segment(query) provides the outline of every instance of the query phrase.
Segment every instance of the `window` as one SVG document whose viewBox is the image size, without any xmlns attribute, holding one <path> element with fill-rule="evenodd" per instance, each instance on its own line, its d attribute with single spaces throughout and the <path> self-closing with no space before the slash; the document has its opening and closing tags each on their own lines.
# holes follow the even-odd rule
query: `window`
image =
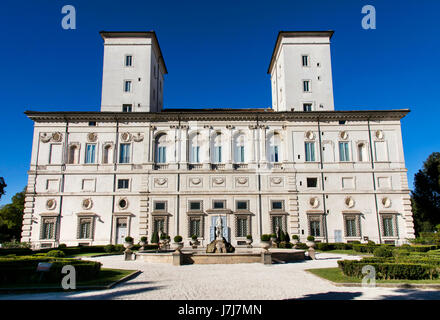
<svg viewBox="0 0 440 320">
<path fill-rule="evenodd" d="M 269 161 L 275 163 L 281 162 L 280 161 L 280 143 L 281 139 L 279 134 L 278 133 L 274 133 L 269 139 Z"/>
<path fill-rule="evenodd" d="M 271 210 L 277 210 L 279 211 L 284 209 L 284 202 L 282 201 L 271 201 Z"/>
<path fill-rule="evenodd" d="M 132 82 L 130 80 L 126 80 L 125 82 L 124 80 L 124 92 L 131 92 L 131 86 Z"/>
<path fill-rule="evenodd" d="M 213 143 L 213 157 L 212 162 L 215 163 L 221 163 L 222 161 L 222 135 L 223 134 L 219 133 L 215 136 Z"/>
<path fill-rule="evenodd" d="M 166 211 L 166 201 L 155 201 L 154 204 L 154 210 L 157 211 Z"/>
<path fill-rule="evenodd" d="M 95 153 L 96 145 L 94 144 L 86 144 L 86 155 L 85 162 L 86 164 L 90 164 L 95 163 Z"/>
<path fill-rule="evenodd" d="M 88 125 L 91 126 L 96 126 L 96 122 L 94 121 L 90 121 Z"/>
<path fill-rule="evenodd" d="M 303 80 L 303 91 L 306 92 L 310 92 L 310 80 Z"/>
<path fill-rule="evenodd" d="M 92 237 L 92 218 L 80 218 L 79 221 L 78 239 L 91 239 Z"/>
<path fill-rule="evenodd" d="M 239 210 L 248 210 L 248 201 L 237 201 L 236 204 L 236 209 Z"/>
<path fill-rule="evenodd" d="M 307 187 L 310 188 L 316 188 L 317 186 L 317 178 L 307 178 Z"/>
<path fill-rule="evenodd" d="M 202 202 L 200 201 L 190 201 L 189 203 L 189 207 L 190 211 L 201 211 L 202 209 Z"/>
<path fill-rule="evenodd" d="M 118 179 L 118 189 L 128 189 L 129 187 L 129 179 Z"/>
<path fill-rule="evenodd" d="M 110 164 L 108 163 L 112 162 L 112 147 L 111 145 L 107 145 L 104 147 L 103 158 L 103 163 L 106 164 Z"/>
<path fill-rule="evenodd" d="M 309 59 L 308 55 L 303 55 L 302 58 L 302 66 L 309 66 Z"/>
<path fill-rule="evenodd" d="M 72 145 L 69 147 L 68 164 L 77 164 L 78 162 L 79 156 L 78 158 L 79 152 L 79 147 L 76 145 Z"/>
<path fill-rule="evenodd" d="M 358 146 L 358 158 L 360 162 L 362 162 L 367 161 L 367 154 L 366 147 L 364 143 L 359 143 Z"/>
<path fill-rule="evenodd" d="M 383 216 L 382 219 L 382 228 L 383 236 L 386 237 L 391 237 L 395 236 L 395 230 L 394 221 L 394 217 L 392 216 Z"/>
<path fill-rule="evenodd" d="M 320 221 L 310 221 L 310 228 L 311 230 L 310 235 L 317 237 L 319 237 L 321 235 L 320 230 Z"/>
<path fill-rule="evenodd" d="M 358 237 L 356 217 L 346 217 L 345 220 L 346 233 L 346 237 Z"/>
<path fill-rule="evenodd" d="M 125 58 L 125 66 L 132 66 L 132 56 L 130 55 L 126 55 Z"/>
<path fill-rule="evenodd" d="M 312 162 L 316 161 L 315 158 L 315 143 L 313 142 L 305 142 L 305 148 L 306 158 L 306 162 Z"/>
<path fill-rule="evenodd" d="M 41 227 L 41 234 L 40 238 L 43 239 L 47 240 L 51 239 L 55 239 L 55 219 L 53 218 L 42 218 Z"/>
<path fill-rule="evenodd" d="M 235 136 L 235 140 L 234 147 L 235 145 L 234 152 L 235 159 L 234 159 L 236 163 L 244 163 L 245 161 L 245 136 L 242 134 L 237 134 L 239 135 Z"/>
<path fill-rule="evenodd" d="M 277 234 L 278 230 L 285 230 L 284 225 L 284 221 L 285 217 L 283 216 L 273 216 L 271 217 L 272 223 L 272 233 L 273 233 Z"/>
<path fill-rule="evenodd" d="M 165 217 L 154 217 L 153 228 L 153 232 L 157 232 L 162 231 L 164 233 L 166 232 L 165 223 Z"/>
<path fill-rule="evenodd" d="M 156 137 L 156 159 L 156 163 L 166 163 L 166 138 L 167 138 L 166 134 L 161 134 Z"/>
<path fill-rule="evenodd" d="M 339 142 L 339 160 L 342 161 L 350 161 L 349 152 L 349 147 L 348 142 Z"/>
<path fill-rule="evenodd" d="M 125 199 L 120 199 L 118 203 L 118 206 L 122 209 L 126 209 L 128 205 L 127 200 Z"/>
<path fill-rule="evenodd" d="M 195 235 L 199 238 L 200 237 L 202 237 L 202 226 L 201 228 L 202 222 L 202 218 L 200 217 L 191 217 L 189 223 L 190 221 L 189 232 L 189 237 L 191 237 L 194 235 Z"/>
<path fill-rule="evenodd" d="M 307 112 L 312 111 L 312 104 L 310 103 L 306 103 L 304 104 L 303 105 L 303 111 Z"/>
<path fill-rule="evenodd" d="M 213 208 L 216 209 L 224 209 L 225 207 L 225 201 L 213 201 Z"/>
<path fill-rule="evenodd" d="M 120 150 L 119 159 L 119 163 L 129 163 L 130 161 L 130 144 L 127 144 L 123 143 L 121 144 L 120 145 Z"/>
<path fill-rule="evenodd" d="M 245 237 L 249 234 L 248 225 L 248 217 L 239 216 L 236 220 L 236 236 L 239 237 Z"/>
<path fill-rule="evenodd" d="M 199 134 L 197 133 L 190 137 L 189 143 L 190 145 L 189 152 L 190 150 L 189 157 L 189 162 L 192 163 L 199 163 L 201 162 L 200 155 L 200 149 Z"/>
<path fill-rule="evenodd" d="M 130 104 L 123 104 L 122 111 L 123 112 L 132 112 L 132 105 Z"/>
</svg>

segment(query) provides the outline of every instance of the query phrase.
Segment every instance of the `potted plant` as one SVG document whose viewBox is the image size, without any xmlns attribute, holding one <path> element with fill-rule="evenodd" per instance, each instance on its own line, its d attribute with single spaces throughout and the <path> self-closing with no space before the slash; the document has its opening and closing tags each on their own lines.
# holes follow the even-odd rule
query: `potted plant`
<svg viewBox="0 0 440 320">
<path fill-rule="evenodd" d="M 314 243 L 315 237 L 313 236 L 308 236 L 307 238 L 306 245 L 310 248 L 316 247 L 315 246 L 315 241 Z"/>
<path fill-rule="evenodd" d="M 128 236 L 124 238 L 126 239 L 125 240 L 124 247 L 127 249 L 129 249 L 133 247 L 133 245 L 134 239 L 132 237 Z"/>
<path fill-rule="evenodd" d="M 293 245 L 296 245 L 299 241 L 299 236 L 297 235 L 292 235 L 292 241 Z"/>
<path fill-rule="evenodd" d="M 246 242 L 249 248 L 250 246 L 251 248 L 252 241 L 253 243 L 252 234 L 251 236 L 250 234 L 246 236 Z"/>
<path fill-rule="evenodd" d="M 141 245 L 141 249 L 142 251 L 146 250 L 145 246 L 147 245 L 148 241 L 147 237 L 144 236 L 140 238 L 140 242 L 139 244 Z"/>
<path fill-rule="evenodd" d="M 182 236 L 178 235 L 177 234 L 174 238 L 174 242 L 173 246 L 176 251 L 180 251 L 183 247 Z"/>
<path fill-rule="evenodd" d="M 260 238 L 261 242 L 261 244 L 262 248 L 266 250 L 270 247 L 271 243 L 270 240 L 271 242 L 271 235 L 266 234 L 262 234 Z"/>
<path fill-rule="evenodd" d="M 200 243 L 198 239 L 197 235 L 193 234 L 195 235 L 192 235 L 191 239 L 193 240 L 189 242 L 191 243 L 189 244 L 191 244 L 193 249 L 197 249 L 197 248 Z"/>
</svg>

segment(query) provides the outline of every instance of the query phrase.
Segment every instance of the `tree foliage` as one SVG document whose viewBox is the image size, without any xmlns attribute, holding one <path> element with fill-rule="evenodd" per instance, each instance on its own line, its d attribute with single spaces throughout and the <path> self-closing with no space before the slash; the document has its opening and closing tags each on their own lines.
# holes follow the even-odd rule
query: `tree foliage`
<svg viewBox="0 0 440 320">
<path fill-rule="evenodd" d="M 6 186 L 7 186 L 5 182 L 3 177 L 0 177 L 0 200 L 3 194 L 4 196 Z"/>
<path fill-rule="evenodd" d="M 422 169 L 415 174 L 414 183 L 414 190 L 412 193 L 412 204 L 415 229 L 416 233 L 433 231 L 436 225 L 440 224 L 440 152 L 433 152 L 424 163 Z"/>
<path fill-rule="evenodd" d="M 0 242 L 7 242 L 13 239 L 19 241 L 21 237 L 22 224 L 23 218 L 24 205 L 25 195 L 25 188 L 23 191 L 16 194 L 12 198 L 12 203 L 7 204 L 0 208 Z"/>
</svg>

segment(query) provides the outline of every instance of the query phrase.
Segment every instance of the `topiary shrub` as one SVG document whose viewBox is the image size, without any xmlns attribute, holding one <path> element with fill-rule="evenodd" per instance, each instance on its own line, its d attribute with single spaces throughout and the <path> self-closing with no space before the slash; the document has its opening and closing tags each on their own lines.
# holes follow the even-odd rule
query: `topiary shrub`
<svg viewBox="0 0 440 320">
<path fill-rule="evenodd" d="M 296 246 L 297 249 L 306 250 L 310 247 L 307 246 L 307 244 L 303 243 L 297 243 Z"/>
<path fill-rule="evenodd" d="M 152 235 L 151 242 L 153 244 L 158 244 L 159 240 L 158 232 L 156 230 L 155 233 L 154 231 Z"/>
<path fill-rule="evenodd" d="M 177 234 L 174 238 L 174 242 L 176 243 L 180 243 L 182 240 L 183 239 L 182 236 L 178 235 Z"/>
<path fill-rule="evenodd" d="M 267 234 L 262 234 L 260 238 L 262 242 L 263 241 L 270 241 L 271 235 Z"/>
<path fill-rule="evenodd" d="M 129 236 L 125 237 L 125 242 L 129 243 L 133 243 L 134 239 L 132 238 L 134 237 Z"/>
<path fill-rule="evenodd" d="M 148 242 L 148 240 L 146 236 L 142 236 L 140 239 L 140 241 L 145 243 L 146 245 Z"/>
<path fill-rule="evenodd" d="M 316 249 L 322 251 L 326 251 L 331 250 L 330 247 L 331 246 L 327 243 L 316 243 Z"/>
<path fill-rule="evenodd" d="M 314 241 L 315 239 L 315 237 L 310 235 L 307 237 L 308 242 L 309 241 Z"/>
<path fill-rule="evenodd" d="M 195 241 L 198 239 L 197 235 L 193 234 L 191 237 L 192 240 Z"/>
<path fill-rule="evenodd" d="M 63 251 L 59 250 L 52 250 L 47 253 L 46 252 L 46 256 L 51 257 L 58 257 L 62 258 L 65 257 L 65 253 Z"/>
<path fill-rule="evenodd" d="M 104 250 L 106 253 L 110 253 L 115 251 L 115 246 L 113 244 L 109 244 L 104 246 Z"/>
<path fill-rule="evenodd" d="M 246 236 L 246 239 L 251 240 L 252 240 L 252 234 L 251 236 L 250 234 Z"/>
<path fill-rule="evenodd" d="M 391 257 L 393 256 L 393 252 L 390 248 L 383 246 L 379 246 L 373 250 L 373 255 L 376 257 L 381 257 L 386 258 Z"/>
<path fill-rule="evenodd" d="M 63 243 L 62 243 L 58 245 L 58 249 L 63 249 L 67 247 L 67 245 Z"/>
<path fill-rule="evenodd" d="M 292 235 L 292 240 L 299 240 L 299 236 L 295 234 L 296 235 Z"/>
</svg>

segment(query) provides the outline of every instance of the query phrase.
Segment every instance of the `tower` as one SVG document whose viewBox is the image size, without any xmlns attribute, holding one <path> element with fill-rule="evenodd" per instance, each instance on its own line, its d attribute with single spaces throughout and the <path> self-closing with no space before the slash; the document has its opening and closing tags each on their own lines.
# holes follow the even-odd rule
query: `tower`
<svg viewBox="0 0 440 320">
<path fill-rule="evenodd" d="M 281 31 L 278 35 L 268 71 L 271 76 L 272 98 L 272 107 L 274 111 L 315 111 L 334 110 L 331 63 L 330 48 L 330 40 L 334 32 L 332 31 Z"/>
<path fill-rule="evenodd" d="M 110 32 L 102 31 L 100 33 L 104 41 L 104 50 L 103 73 L 102 88 L 101 111 L 124 112 L 157 112 L 162 110 L 163 104 L 163 90 L 164 74 L 167 74 L 166 66 L 156 37 L 155 32 Z"/>
</svg>

